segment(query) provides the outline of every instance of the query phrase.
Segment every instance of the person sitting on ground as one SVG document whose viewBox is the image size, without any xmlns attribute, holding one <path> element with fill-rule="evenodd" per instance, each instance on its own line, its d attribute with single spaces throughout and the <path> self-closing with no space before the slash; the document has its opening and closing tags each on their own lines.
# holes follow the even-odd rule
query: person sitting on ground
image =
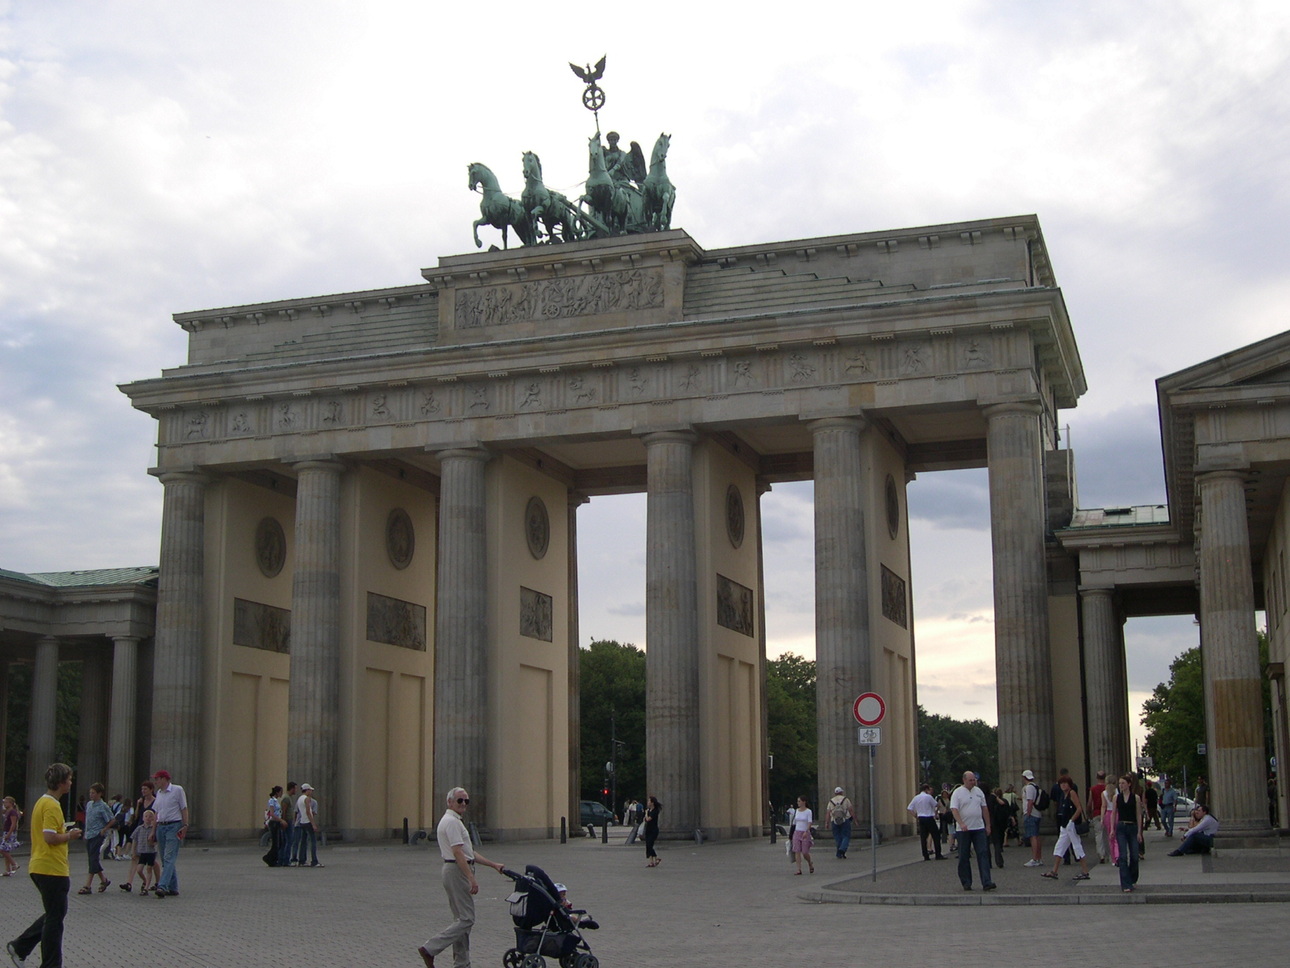
<svg viewBox="0 0 1290 968">
<path fill-rule="evenodd" d="M 1190 853 L 1208 853 L 1213 845 L 1214 835 L 1218 832 L 1219 822 L 1209 813 L 1209 809 L 1205 804 L 1197 803 L 1192 812 L 1192 822 L 1183 833 L 1183 838 L 1178 848 L 1170 852 L 1168 856 L 1179 856 Z"/>
</svg>

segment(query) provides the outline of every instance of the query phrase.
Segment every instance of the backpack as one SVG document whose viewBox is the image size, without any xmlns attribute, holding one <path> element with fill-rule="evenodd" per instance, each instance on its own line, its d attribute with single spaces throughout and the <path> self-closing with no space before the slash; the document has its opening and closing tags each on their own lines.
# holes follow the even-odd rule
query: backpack
<svg viewBox="0 0 1290 968">
<path fill-rule="evenodd" d="M 1051 798 L 1049 792 L 1041 788 L 1036 785 L 1036 794 L 1034 802 L 1034 810 L 1041 811 L 1048 809 L 1051 804 Z"/>
<path fill-rule="evenodd" d="M 840 800 L 835 799 L 830 801 L 830 818 L 833 824 L 843 824 L 848 818 L 848 811 L 846 807 L 847 801 L 845 797 Z"/>
</svg>

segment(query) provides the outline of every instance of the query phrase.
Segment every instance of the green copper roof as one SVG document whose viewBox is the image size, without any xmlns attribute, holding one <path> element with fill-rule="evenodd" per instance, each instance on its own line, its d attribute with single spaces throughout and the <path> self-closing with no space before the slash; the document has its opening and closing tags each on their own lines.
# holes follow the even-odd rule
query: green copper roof
<svg viewBox="0 0 1290 968">
<path fill-rule="evenodd" d="M 1170 519 L 1167 505 L 1154 505 L 1088 509 L 1076 509 L 1070 523 L 1064 530 L 1170 524 Z"/>
<path fill-rule="evenodd" d="M 156 585 L 159 569 L 153 565 L 143 567 L 98 569 L 26 574 L 0 569 L 0 578 L 4 578 L 52 587 L 70 588 L 136 584 Z"/>
</svg>

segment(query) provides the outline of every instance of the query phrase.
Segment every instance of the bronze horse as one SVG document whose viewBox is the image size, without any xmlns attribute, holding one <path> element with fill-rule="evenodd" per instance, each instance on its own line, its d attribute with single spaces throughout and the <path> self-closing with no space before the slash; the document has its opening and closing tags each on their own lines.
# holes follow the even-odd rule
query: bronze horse
<svg viewBox="0 0 1290 968">
<path fill-rule="evenodd" d="M 642 188 L 644 213 L 644 227 L 646 231 L 663 231 L 670 228 L 671 216 L 676 194 L 675 188 L 668 177 L 666 169 L 666 157 L 670 142 L 670 134 L 661 133 L 652 152 L 649 171 Z"/>
<path fill-rule="evenodd" d="M 483 246 L 477 229 L 482 225 L 489 225 L 501 229 L 504 249 L 508 247 L 508 227 L 513 227 L 522 244 L 531 245 L 534 241 L 533 222 L 520 202 L 504 194 L 500 189 L 498 180 L 490 169 L 481 163 L 475 162 L 468 165 L 469 189 L 473 191 L 481 184 L 483 197 L 480 204 L 481 218 L 473 223 L 474 240 L 477 247 Z"/>
</svg>

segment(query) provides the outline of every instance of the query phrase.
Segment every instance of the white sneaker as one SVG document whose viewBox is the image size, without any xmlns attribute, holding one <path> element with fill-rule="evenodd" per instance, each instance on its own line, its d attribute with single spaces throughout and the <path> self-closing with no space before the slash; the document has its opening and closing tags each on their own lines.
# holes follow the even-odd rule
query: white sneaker
<svg viewBox="0 0 1290 968">
<path fill-rule="evenodd" d="M 1038 867 L 1043 866 L 1041 861 L 1037 861 L 1032 859 L 1026 862 L 1023 866 L 1030 868 Z"/>
</svg>

